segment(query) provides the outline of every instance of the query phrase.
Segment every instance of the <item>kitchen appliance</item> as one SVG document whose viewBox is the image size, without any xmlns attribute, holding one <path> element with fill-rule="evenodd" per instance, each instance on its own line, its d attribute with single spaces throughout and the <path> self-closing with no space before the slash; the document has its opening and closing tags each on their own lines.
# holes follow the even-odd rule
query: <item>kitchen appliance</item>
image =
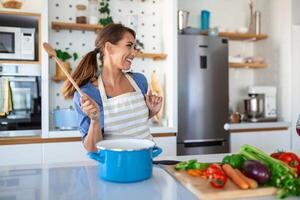
<svg viewBox="0 0 300 200">
<path fill-rule="evenodd" d="M 253 122 L 257 122 L 259 118 L 263 115 L 264 104 L 264 100 L 263 95 L 259 94 L 249 94 L 250 99 L 245 99 L 244 101 L 246 116 L 247 116 L 247 120 Z"/>
<path fill-rule="evenodd" d="M 35 73 L 35 68 L 29 65 L 22 66 L 10 64 L 4 65 L 0 65 L 0 79 L 4 79 L 8 80 L 9 84 L 9 88 L 11 91 L 11 95 L 10 100 L 12 104 L 12 111 L 6 115 L 0 117 L 0 135 L 5 135 L 8 133 L 5 131 L 12 132 L 16 132 L 20 131 L 29 130 L 33 133 L 41 130 L 41 90 L 40 92 L 41 85 L 41 77 L 37 75 L 39 73 Z M 27 74 L 27 70 L 31 72 Z M 4 98 L 2 95 L 0 98 Z"/>
<path fill-rule="evenodd" d="M 150 178 L 152 174 L 152 158 L 158 156 L 162 151 L 162 149 L 156 146 L 154 142 L 144 139 L 118 139 L 114 140 L 104 140 L 97 143 L 96 146 L 99 151 L 97 154 L 92 152 L 88 153 L 89 157 L 99 162 L 99 177 L 105 180 L 116 182 L 120 182 L 124 183 L 141 181 Z"/>
<path fill-rule="evenodd" d="M 183 33 L 181 32 L 187 27 L 188 23 L 189 12 L 184 10 L 179 10 L 178 13 L 178 29 L 179 33 Z"/>
<path fill-rule="evenodd" d="M 277 117 L 276 96 L 276 87 L 270 86 L 252 86 L 248 88 L 248 94 L 251 98 L 247 100 L 245 100 L 245 106 L 246 116 L 248 117 L 247 120 L 252 122 L 267 121 L 277 121 Z"/>
<path fill-rule="evenodd" d="M 223 125 L 228 122 L 229 111 L 228 82 L 228 44 L 226 39 L 217 37 L 196 35 L 179 35 L 178 38 L 178 121 L 177 152 L 178 155 L 200 154 L 219 153 L 224 153 L 229 151 L 228 132 L 224 130 Z"/>
<path fill-rule="evenodd" d="M 0 26 L 0 59 L 3 60 L 34 60 L 35 58 L 35 28 L 24 28 L 16 27 Z"/>
<path fill-rule="evenodd" d="M 74 130 L 78 129 L 78 119 L 77 114 L 75 111 L 75 110 L 67 108 L 68 109 L 57 109 L 53 111 L 54 123 L 55 128 L 61 130 Z"/>
</svg>

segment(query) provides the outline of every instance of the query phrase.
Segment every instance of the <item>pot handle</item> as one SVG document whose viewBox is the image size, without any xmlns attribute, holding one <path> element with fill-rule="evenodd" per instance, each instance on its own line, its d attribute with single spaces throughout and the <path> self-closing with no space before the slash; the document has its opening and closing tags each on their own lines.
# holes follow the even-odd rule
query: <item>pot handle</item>
<svg viewBox="0 0 300 200">
<path fill-rule="evenodd" d="M 101 154 L 100 151 L 98 153 L 92 152 L 88 152 L 87 154 L 89 157 L 90 158 L 95 160 L 101 163 L 104 163 L 104 155 L 99 155 Z"/>
<path fill-rule="evenodd" d="M 162 153 L 162 149 L 160 147 L 154 146 L 152 152 L 152 157 L 154 158 L 158 156 L 158 155 Z"/>
</svg>

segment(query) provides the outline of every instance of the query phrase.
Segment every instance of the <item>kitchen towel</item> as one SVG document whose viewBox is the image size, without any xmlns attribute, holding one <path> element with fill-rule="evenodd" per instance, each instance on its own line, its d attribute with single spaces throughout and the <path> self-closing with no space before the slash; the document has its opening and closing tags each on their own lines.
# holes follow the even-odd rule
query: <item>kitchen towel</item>
<svg viewBox="0 0 300 200">
<path fill-rule="evenodd" d="M 12 110 L 12 98 L 10 86 L 9 81 L 8 79 L 2 78 L 0 76 L 0 116 L 5 116 L 11 112 Z"/>
</svg>

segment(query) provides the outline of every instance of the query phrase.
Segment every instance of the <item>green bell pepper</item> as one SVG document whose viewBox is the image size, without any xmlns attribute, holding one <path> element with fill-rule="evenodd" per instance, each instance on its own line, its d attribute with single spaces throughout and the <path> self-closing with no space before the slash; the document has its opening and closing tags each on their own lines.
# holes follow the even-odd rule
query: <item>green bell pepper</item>
<svg viewBox="0 0 300 200">
<path fill-rule="evenodd" d="M 231 154 L 233 155 L 228 155 L 224 157 L 222 163 L 224 164 L 228 164 L 232 166 L 233 168 L 237 169 L 241 169 L 243 164 L 245 160 L 245 159 L 242 155 L 238 154 Z"/>
</svg>

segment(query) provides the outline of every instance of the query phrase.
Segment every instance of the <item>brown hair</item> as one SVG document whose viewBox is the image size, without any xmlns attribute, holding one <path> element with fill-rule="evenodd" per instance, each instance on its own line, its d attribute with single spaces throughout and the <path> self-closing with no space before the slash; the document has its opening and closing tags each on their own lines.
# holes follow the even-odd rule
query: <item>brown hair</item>
<svg viewBox="0 0 300 200">
<path fill-rule="evenodd" d="M 91 51 L 85 55 L 71 75 L 74 80 L 79 86 L 79 87 L 85 84 L 90 81 L 93 81 L 97 79 L 97 73 L 98 69 L 97 60 L 97 53 L 100 53 L 100 60 L 103 64 L 104 52 L 104 47 L 106 42 L 109 42 L 113 44 L 117 44 L 123 37 L 124 33 L 128 32 L 128 33 L 132 34 L 135 39 L 135 32 L 131 29 L 120 24 L 109 24 L 102 29 L 98 34 L 95 43 L 95 50 Z M 62 93 L 65 98 L 72 98 L 74 94 L 75 89 L 71 82 L 67 79 L 62 89 Z"/>
</svg>

